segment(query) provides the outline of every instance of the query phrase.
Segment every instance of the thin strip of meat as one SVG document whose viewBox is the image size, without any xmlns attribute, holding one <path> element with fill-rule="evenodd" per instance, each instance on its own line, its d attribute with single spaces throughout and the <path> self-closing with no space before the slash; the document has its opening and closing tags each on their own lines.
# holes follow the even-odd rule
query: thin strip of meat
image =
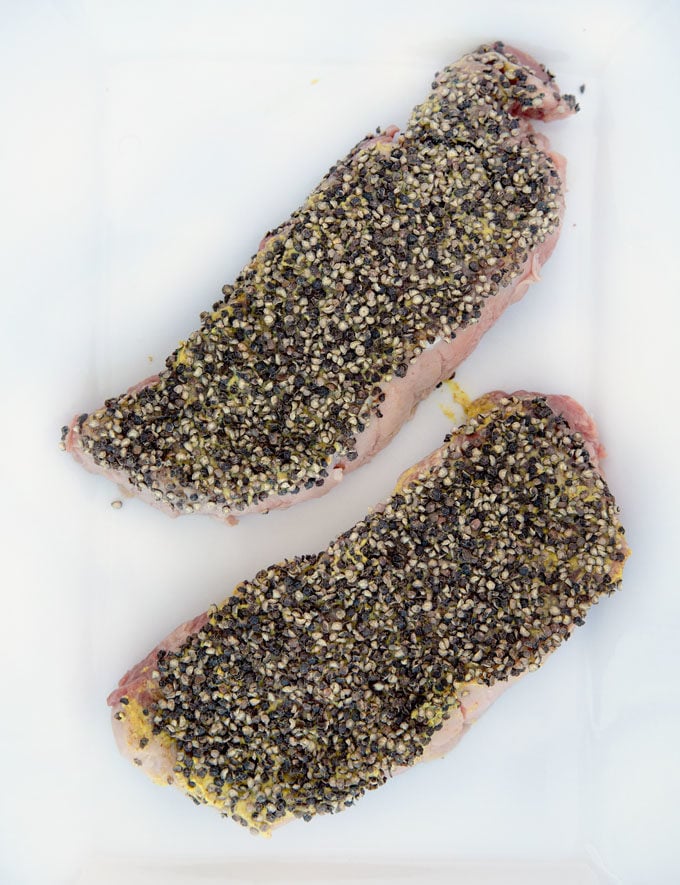
<svg viewBox="0 0 680 885">
<path fill-rule="evenodd" d="M 239 515 L 282 507 L 325 493 L 386 445 L 432 387 L 450 375 L 504 310 L 523 295 L 556 244 L 564 209 L 565 162 L 531 126 L 530 119 L 555 120 L 575 110 L 573 96 L 561 96 L 550 75 L 530 57 L 498 43 L 482 47 L 437 74 L 429 97 L 414 110 L 403 133 L 393 127 L 359 142 L 346 158 L 336 164 L 300 209 L 262 240 L 261 248 L 212 309 L 201 315 L 202 325 L 166 360 L 166 369 L 63 428 L 64 447 L 89 470 L 103 474 L 171 515 L 200 511 L 231 522 Z"/>
<path fill-rule="evenodd" d="M 446 753 L 476 718 L 517 678 L 540 665 L 583 621 L 590 606 L 619 586 L 628 549 L 615 502 L 602 475 L 599 458 L 604 454 L 593 422 L 573 399 L 522 392 L 489 394 L 472 405 L 468 422 L 448 437 L 443 446 L 403 475 L 391 499 L 319 553 L 272 566 L 241 585 L 224 602 L 178 628 L 124 677 L 109 698 L 119 749 L 157 783 L 177 785 L 198 803 L 206 803 L 259 833 L 292 819 L 341 810 L 403 768 Z"/>
</svg>

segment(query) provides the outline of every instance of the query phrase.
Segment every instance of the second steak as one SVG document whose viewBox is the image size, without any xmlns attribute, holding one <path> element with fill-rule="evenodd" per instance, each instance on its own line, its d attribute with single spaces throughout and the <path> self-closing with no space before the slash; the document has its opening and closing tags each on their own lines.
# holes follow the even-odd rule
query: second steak
<svg viewBox="0 0 680 885">
<path fill-rule="evenodd" d="M 115 735 L 123 753 L 157 783 L 176 785 L 198 803 L 206 803 L 260 833 L 296 817 L 339 811 L 404 767 L 445 753 L 495 697 L 525 672 L 535 668 L 581 624 L 591 606 L 618 586 L 628 550 L 615 502 L 602 475 L 599 459 L 602 452 L 594 425 L 581 407 L 570 398 L 523 393 L 491 394 L 472 404 L 472 418 L 437 450 L 403 475 L 392 498 L 318 554 L 272 565 L 241 585 L 220 605 L 179 627 L 124 676 L 110 697 Z"/>
</svg>

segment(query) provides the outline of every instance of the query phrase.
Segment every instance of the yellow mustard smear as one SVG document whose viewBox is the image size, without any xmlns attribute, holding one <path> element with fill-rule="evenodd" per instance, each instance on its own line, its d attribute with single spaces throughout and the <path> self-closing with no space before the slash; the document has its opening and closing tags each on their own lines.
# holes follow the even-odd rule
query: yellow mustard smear
<svg viewBox="0 0 680 885">
<path fill-rule="evenodd" d="M 163 732 L 153 735 L 150 716 L 144 714 L 142 704 L 134 698 L 130 698 L 127 705 L 122 706 L 118 713 L 129 724 L 128 737 L 128 746 L 132 757 L 141 761 L 148 777 L 157 785 L 166 786 L 171 783 L 179 787 L 190 797 L 224 812 L 224 807 L 217 793 L 210 792 L 208 788 L 213 781 L 207 773 L 202 778 L 192 773 L 190 785 L 188 778 L 180 772 L 162 775 L 153 773 L 151 769 L 144 766 L 145 751 L 139 746 L 142 739 L 146 738 L 148 747 L 161 748 L 167 751 L 170 758 L 174 757 L 175 749 L 173 737 Z M 235 814 L 243 818 L 251 829 L 257 829 L 260 834 L 268 836 L 272 827 L 265 822 L 252 819 L 250 806 L 247 800 L 243 799 L 236 804 Z M 276 826 L 284 821 L 277 820 Z"/>
<path fill-rule="evenodd" d="M 175 361 L 175 365 L 190 365 L 190 359 L 186 347 L 186 341 L 180 341 L 180 345 L 178 349 L 177 354 Z"/>
<path fill-rule="evenodd" d="M 449 390 L 454 403 L 462 408 L 465 416 L 468 417 L 468 411 L 471 405 L 471 401 L 469 396 L 457 382 L 451 379 L 444 382 Z M 458 422 L 458 416 L 454 410 L 442 404 L 441 408 L 446 417 L 453 421 Z"/>
<path fill-rule="evenodd" d="M 475 418 L 484 412 L 490 410 L 495 405 L 486 394 L 474 400 L 473 401 L 463 388 L 454 379 L 450 379 L 444 382 L 450 392 L 454 405 L 458 406 L 462 409 L 464 418 L 467 419 Z M 460 418 L 455 410 L 443 404 L 439 404 L 444 415 L 456 424 L 460 423 Z"/>
<path fill-rule="evenodd" d="M 117 715 L 125 720 L 129 725 L 127 736 L 127 741 L 132 757 L 141 760 L 143 766 L 144 752 L 140 745 L 140 741 L 145 738 L 148 742 L 147 746 L 158 745 L 174 754 L 173 739 L 163 732 L 157 735 L 152 733 L 152 723 L 150 717 L 143 713 L 143 708 L 139 701 L 129 697 L 128 704 L 121 708 Z M 148 777 L 155 783 L 162 786 L 168 786 L 168 775 L 163 776 L 151 773 L 149 769 L 145 769 Z"/>
</svg>

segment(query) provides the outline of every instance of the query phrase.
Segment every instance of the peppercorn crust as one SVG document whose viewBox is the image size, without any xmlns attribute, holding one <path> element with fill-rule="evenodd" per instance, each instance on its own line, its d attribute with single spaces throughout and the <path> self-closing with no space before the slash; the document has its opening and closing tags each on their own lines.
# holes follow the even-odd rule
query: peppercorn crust
<svg viewBox="0 0 680 885">
<path fill-rule="evenodd" d="M 423 396 L 454 369 L 508 305 L 522 296 L 556 243 L 564 207 L 564 159 L 551 152 L 546 138 L 532 130 L 529 118 L 554 119 L 569 115 L 576 107 L 572 96 L 561 96 L 552 78 L 531 58 L 498 43 L 483 46 L 435 76 L 430 95 L 416 108 L 401 135 L 395 127 L 362 140 L 327 176 L 291 218 L 265 237 L 258 252 L 210 310 L 201 315 L 202 325 L 167 358 L 165 370 L 64 427 L 64 447 L 89 469 L 106 475 L 171 515 L 201 511 L 231 522 L 240 514 L 286 506 L 326 492 L 386 444 Z"/>
<path fill-rule="evenodd" d="M 119 747 L 158 782 L 173 782 L 198 803 L 207 803 L 258 833 L 295 818 L 339 811 L 401 769 L 447 751 L 481 712 L 514 680 L 536 667 L 583 622 L 589 607 L 619 586 L 628 550 L 615 501 L 600 471 L 601 448 L 592 421 L 572 399 L 521 392 L 508 395 L 495 391 L 472 404 L 466 425 L 456 429 L 438 450 L 404 474 L 391 498 L 320 553 L 273 565 L 242 584 L 223 603 L 178 630 L 127 675 L 110 697 Z"/>
</svg>

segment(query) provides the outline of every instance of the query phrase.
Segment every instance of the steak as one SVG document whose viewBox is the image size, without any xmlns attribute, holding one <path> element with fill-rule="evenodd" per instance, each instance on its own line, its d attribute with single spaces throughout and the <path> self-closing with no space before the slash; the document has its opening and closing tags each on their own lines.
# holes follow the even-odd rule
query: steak
<svg viewBox="0 0 680 885">
<path fill-rule="evenodd" d="M 616 504 L 600 470 L 601 448 L 593 422 L 578 404 L 567 397 L 493 393 L 472 404 L 467 423 L 445 439 L 443 446 L 403 475 L 392 498 L 319 553 L 273 565 L 239 586 L 225 601 L 178 628 L 124 677 L 109 698 L 119 749 L 159 784 L 174 784 L 198 803 L 208 804 L 258 833 L 294 818 L 339 811 L 402 769 L 445 753 L 502 691 L 523 674 L 535 668 L 582 623 L 591 605 L 618 587 L 628 551 Z"/>
<path fill-rule="evenodd" d="M 555 246 L 564 210 L 565 162 L 532 127 L 530 120 L 559 120 L 577 109 L 572 96 L 561 96 L 552 76 L 526 54 L 497 43 L 483 46 L 436 75 L 429 96 L 413 112 L 403 133 L 393 127 L 364 139 L 330 171 L 307 200 L 284 224 L 265 236 L 259 250 L 212 309 L 201 314 L 201 326 L 166 359 L 166 369 L 63 427 L 63 446 L 90 471 L 103 474 L 171 515 L 200 511 L 231 522 L 240 514 L 267 511 L 325 493 L 388 443 L 419 402 L 439 381 L 449 377 L 507 306 L 522 297 Z"/>
</svg>

